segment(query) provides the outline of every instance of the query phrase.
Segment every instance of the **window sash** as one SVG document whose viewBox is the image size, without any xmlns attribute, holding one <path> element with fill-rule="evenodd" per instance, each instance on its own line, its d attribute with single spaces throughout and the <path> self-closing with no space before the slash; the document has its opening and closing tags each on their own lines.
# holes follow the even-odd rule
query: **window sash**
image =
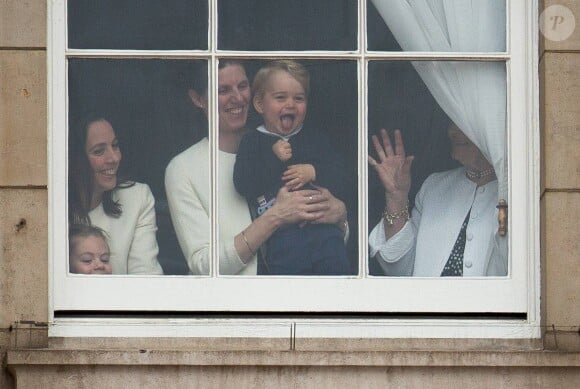
<svg viewBox="0 0 580 389">
<path fill-rule="evenodd" d="M 539 165 L 536 151 L 539 150 L 537 108 L 537 39 L 535 25 L 537 2 L 531 4 L 523 0 L 508 1 L 508 51 L 504 53 L 464 53 L 374 52 L 365 50 L 365 1 L 359 1 L 359 50 L 354 52 L 238 52 L 217 50 L 217 0 L 210 2 L 210 29 L 208 51 L 71 50 L 66 47 L 66 0 L 52 0 L 49 4 L 49 226 L 49 259 L 51 263 L 51 312 L 76 310 L 163 311 L 253 312 L 257 311 L 302 312 L 527 312 L 529 320 L 537 320 L 539 307 Z M 85 277 L 68 274 L 66 217 L 67 211 L 67 131 L 68 121 L 67 62 L 69 58 L 161 58 L 208 59 L 211 67 L 210 90 L 216 90 L 217 61 L 221 58 L 248 58 L 349 59 L 358 61 L 359 92 L 358 111 L 359 137 L 358 149 L 359 221 L 359 261 L 360 275 L 356 277 L 291 278 L 271 277 L 123 276 Z M 367 192 L 368 165 L 365 158 L 368 144 L 366 119 L 367 77 L 366 65 L 369 60 L 430 60 L 505 61 L 507 65 L 509 174 L 510 180 L 510 257 L 508 278 L 485 277 L 464 279 L 376 278 L 364 276 L 368 265 Z M 217 159 L 217 135 L 210 131 L 212 180 L 212 241 L 217 243 L 216 228 L 218 202 L 216 189 Z M 214 92 L 210 101 L 210 125 L 217 122 L 217 96 Z M 213 276 L 217 267 L 217 244 L 213 244 Z M 458 300 L 450 299 L 456 290 L 462 290 Z"/>
</svg>

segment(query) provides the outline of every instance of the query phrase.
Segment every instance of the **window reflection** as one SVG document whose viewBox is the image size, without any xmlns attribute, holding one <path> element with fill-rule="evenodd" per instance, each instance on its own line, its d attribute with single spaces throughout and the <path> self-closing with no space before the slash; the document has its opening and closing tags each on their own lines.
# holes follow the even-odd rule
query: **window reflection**
<svg viewBox="0 0 580 389">
<path fill-rule="evenodd" d="M 230 50 L 355 50 L 357 46 L 357 5 L 355 1 L 343 0 L 299 0 L 288 2 L 265 0 L 218 0 L 219 28 L 219 49 Z"/>
<path fill-rule="evenodd" d="M 208 17 L 207 0 L 126 0 L 122 1 L 110 0 L 76 0 L 68 2 L 68 35 L 69 47 L 80 49 L 119 49 L 166 50 L 207 49 L 208 33 Z"/>
</svg>

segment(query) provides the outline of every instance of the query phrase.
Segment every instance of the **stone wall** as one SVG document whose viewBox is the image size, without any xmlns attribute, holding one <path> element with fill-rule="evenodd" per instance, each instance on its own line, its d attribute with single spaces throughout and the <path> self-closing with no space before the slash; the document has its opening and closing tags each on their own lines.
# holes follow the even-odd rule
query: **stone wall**
<svg viewBox="0 0 580 389">
<path fill-rule="evenodd" d="M 46 98 L 47 94 L 46 39 L 46 2 L 34 0 L 1 0 L 0 5 L 0 358 L 5 366 L 6 350 L 12 345 L 14 332 L 9 329 L 15 322 L 24 320 L 46 322 L 48 317 L 47 294 L 48 289 L 47 224 L 47 119 Z M 0 373 L 0 388 L 10 388 L 14 383 L 3 367 Z"/>
<path fill-rule="evenodd" d="M 545 7 L 556 4 L 567 6 L 575 14 L 576 26 L 573 34 L 568 39 L 558 42 L 544 38 L 540 56 L 540 100 L 542 151 L 541 224 L 542 228 L 541 237 L 543 276 L 543 313 L 544 323 L 548 328 L 548 333 L 545 338 L 547 347 L 569 347 L 580 350 L 580 336 L 577 329 L 580 324 L 580 302 L 578 298 L 580 290 L 580 243 L 577 224 L 580 217 L 580 106 L 577 102 L 580 98 L 580 2 L 573 0 L 545 0 Z"/>
</svg>

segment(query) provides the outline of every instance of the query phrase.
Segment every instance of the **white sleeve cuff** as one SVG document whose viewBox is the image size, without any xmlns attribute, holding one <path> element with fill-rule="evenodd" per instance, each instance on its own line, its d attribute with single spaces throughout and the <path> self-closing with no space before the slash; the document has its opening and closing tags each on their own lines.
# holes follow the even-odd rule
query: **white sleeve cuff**
<svg viewBox="0 0 580 389">
<path fill-rule="evenodd" d="M 396 262 L 412 249 L 414 239 L 414 235 L 411 223 L 407 221 L 401 230 L 394 235 L 387 241 L 385 237 L 385 231 L 382 219 L 373 229 L 370 234 L 368 243 L 369 243 L 370 254 L 372 258 L 378 254 L 385 261 L 391 263 Z"/>
<path fill-rule="evenodd" d="M 220 274 L 225 275 L 234 275 L 236 274 L 247 265 L 241 259 L 235 248 L 234 242 L 232 239 L 231 244 L 224 245 L 226 246 L 221 248 L 223 250 L 220 254 L 219 260 L 219 264 Z"/>
</svg>

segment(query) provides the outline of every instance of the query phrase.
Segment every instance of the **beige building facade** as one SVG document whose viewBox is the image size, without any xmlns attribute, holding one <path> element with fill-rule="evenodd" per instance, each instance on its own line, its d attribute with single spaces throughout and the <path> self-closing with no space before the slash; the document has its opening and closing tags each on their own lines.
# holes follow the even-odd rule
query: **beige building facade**
<svg viewBox="0 0 580 389">
<path fill-rule="evenodd" d="M 580 2 L 575 0 L 559 1 L 545 0 L 545 6 L 558 3 L 567 6 L 576 16 L 577 26 L 571 37 L 560 42 L 541 38 L 539 55 L 541 166 L 541 231 L 540 238 L 542 273 L 542 338 L 527 340 L 485 339 L 306 339 L 212 338 L 49 338 L 47 328 L 49 316 L 48 268 L 47 123 L 47 3 L 41 0 L 1 0 L 0 5 L 0 361 L 0 388 L 42 388 L 220 387 L 428 387 L 519 388 L 542 387 L 575 388 L 580 381 L 580 249 L 577 222 L 580 218 L 580 30 Z"/>
</svg>

